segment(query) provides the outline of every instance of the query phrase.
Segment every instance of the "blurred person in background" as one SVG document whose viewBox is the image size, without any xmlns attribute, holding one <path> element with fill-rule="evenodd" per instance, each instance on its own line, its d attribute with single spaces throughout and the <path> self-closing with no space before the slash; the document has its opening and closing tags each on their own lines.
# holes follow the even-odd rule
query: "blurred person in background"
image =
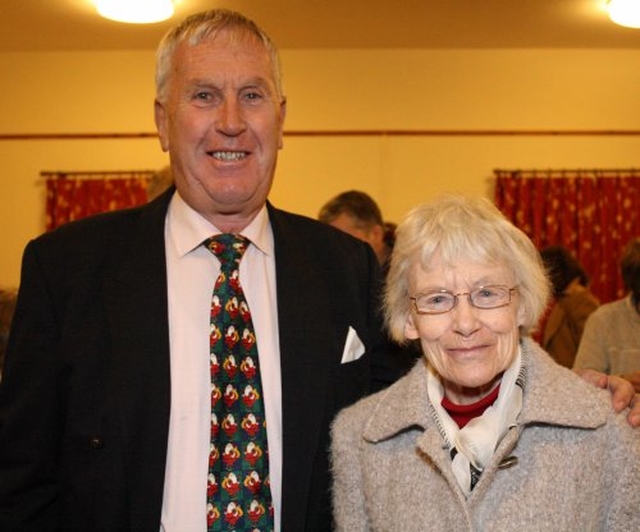
<svg viewBox="0 0 640 532">
<path fill-rule="evenodd" d="M 552 291 L 553 301 L 551 309 L 544 323 L 542 338 L 542 347 L 560 364 L 568 368 L 572 368 L 587 318 L 600 304 L 598 299 L 589 288 L 590 279 L 584 269 L 568 249 L 562 246 L 549 246 L 541 251 L 541 255 L 552 284 Z"/>
<path fill-rule="evenodd" d="M 318 217 L 319 221 L 332 226 L 357 238 L 368 243 L 373 249 L 384 272 L 386 272 L 388 261 L 393 245 L 393 225 L 388 225 L 384 220 L 380 208 L 371 196 L 361 191 L 351 190 L 342 193 L 329 200 L 320 210 Z"/>
<path fill-rule="evenodd" d="M 634 238 L 626 246 L 620 261 L 620 270 L 627 295 L 621 299 L 601 306 L 587 320 L 574 364 L 575 368 L 587 368 L 610 374 L 619 375 L 628 380 L 634 385 L 636 393 L 640 393 L 640 238 Z"/>
</svg>

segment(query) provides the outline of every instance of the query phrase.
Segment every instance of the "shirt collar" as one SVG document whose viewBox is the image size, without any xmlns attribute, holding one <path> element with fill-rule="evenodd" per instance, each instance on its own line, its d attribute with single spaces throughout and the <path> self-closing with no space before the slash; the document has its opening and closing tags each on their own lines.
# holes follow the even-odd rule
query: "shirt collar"
<svg viewBox="0 0 640 532">
<path fill-rule="evenodd" d="M 186 203 L 176 190 L 169 206 L 167 217 L 167 223 L 169 232 L 172 236 L 174 246 L 180 257 L 184 256 L 196 249 L 209 237 L 222 233 L 219 229 Z M 273 239 L 266 203 L 247 227 L 240 233 L 250 240 L 257 249 L 268 256 L 272 256 L 274 248 Z"/>
</svg>

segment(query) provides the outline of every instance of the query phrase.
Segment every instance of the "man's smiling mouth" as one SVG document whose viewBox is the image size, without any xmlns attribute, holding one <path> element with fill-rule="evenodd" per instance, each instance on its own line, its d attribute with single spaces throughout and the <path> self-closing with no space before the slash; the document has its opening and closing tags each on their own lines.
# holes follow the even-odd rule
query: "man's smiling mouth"
<svg viewBox="0 0 640 532">
<path fill-rule="evenodd" d="M 225 162 L 229 162 L 238 161 L 242 160 L 246 158 L 248 154 L 244 151 L 213 151 L 209 153 L 214 159 Z"/>
</svg>

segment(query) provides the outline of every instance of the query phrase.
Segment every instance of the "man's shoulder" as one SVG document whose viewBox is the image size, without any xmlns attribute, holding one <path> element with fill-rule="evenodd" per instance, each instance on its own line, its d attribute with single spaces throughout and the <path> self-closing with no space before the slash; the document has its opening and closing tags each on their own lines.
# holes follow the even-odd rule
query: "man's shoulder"
<svg viewBox="0 0 640 532">
<path fill-rule="evenodd" d="M 590 315 L 588 319 L 592 324 L 597 323 L 608 322 L 624 312 L 625 304 L 625 298 L 602 304 Z"/>
<path fill-rule="evenodd" d="M 587 307 L 588 308 L 597 308 L 600 304 L 599 300 L 590 290 L 586 289 L 567 297 L 565 300 L 568 304 L 570 306 L 581 308 Z"/>
<path fill-rule="evenodd" d="M 137 207 L 93 215 L 76 221 L 69 222 L 30 241 L 25 249 L 25 256 L 36 257 L 54 271 L 56 264 L 62 270 L 71 266 L 81 269 L 95 268 L 97 263 L 102 263 L 110 257 L 130 255 L 130 250 L 143 249 L 147 256 L 152 249 L 157 249 L 159 253 L 164 253 L 164 220 L 166 213 L 166 205 L 154 202 Z"/>
<path fill-rule="evenodd" d="M 166 214 L 168 202 L 155 200 L 151 202 L 140 206 L 91 215 L 84 218 L 66 223 L 53 230 L 39 236 L 34 240 L 39 243 L 46 243 L 51 242 L 55 243 L 67 241 L 84 242 L 93 239 L 100 241 L 114 234 L 123 235 L 130 234 L 131 229 L 142 220 L 148 219 L 151 225 L 158 225 L 163 222 Z"/>
</svg>

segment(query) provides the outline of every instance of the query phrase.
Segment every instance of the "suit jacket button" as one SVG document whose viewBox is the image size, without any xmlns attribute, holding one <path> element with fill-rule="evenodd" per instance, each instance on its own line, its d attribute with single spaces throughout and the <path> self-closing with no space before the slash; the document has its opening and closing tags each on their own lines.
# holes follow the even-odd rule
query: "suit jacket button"
<svg viewBox="0 0 640 532">
<path fill-rule="evenodd" d="M 90 448 L 96 450 L 102 449 L 104 446 L 104 441 L 98 436 L 92 436 L 91 438 L 90 436 L 88 443 Z"/>
</svg>

